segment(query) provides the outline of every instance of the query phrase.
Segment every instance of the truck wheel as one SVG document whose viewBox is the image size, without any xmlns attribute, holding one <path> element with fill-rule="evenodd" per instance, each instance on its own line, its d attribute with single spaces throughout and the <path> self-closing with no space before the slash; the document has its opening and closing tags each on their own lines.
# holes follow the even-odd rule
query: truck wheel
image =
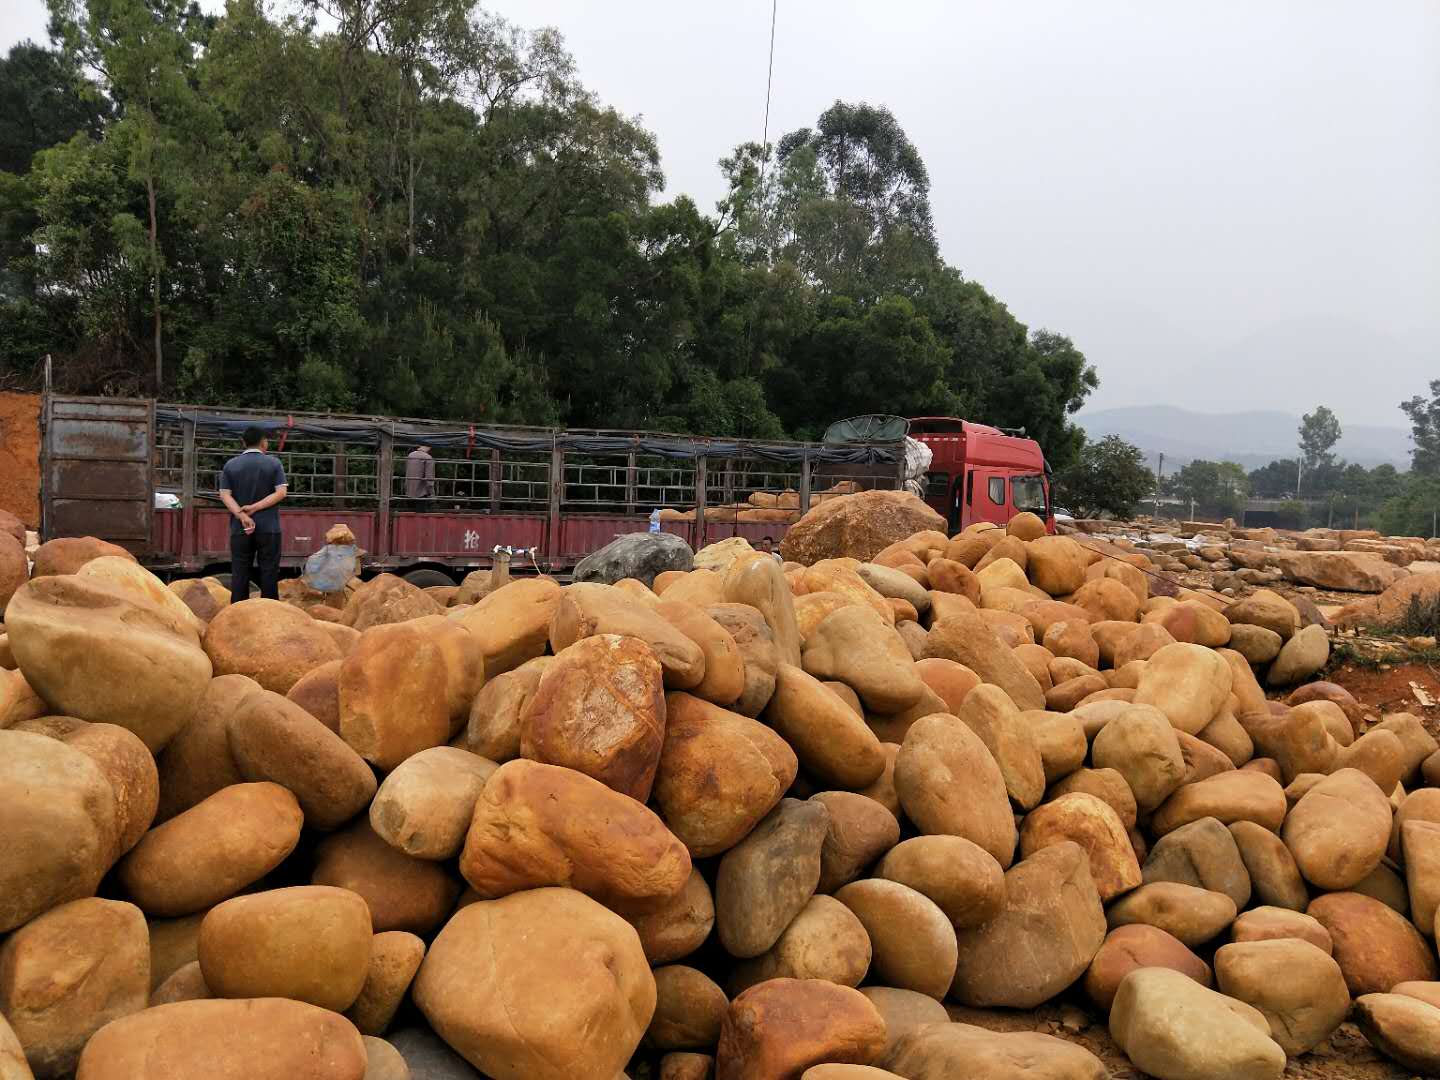
<svg viewBox="0 0 1440 1080">
<path fill-rule="evenodd" d="M 405 573 L 402 578 L 409 583 L 420 588 L 425 588 L 439 586 L 452 586 L 456 584 L 455 579 L 443 572 L 431 569 L 422 568 Z"/>
</svg>

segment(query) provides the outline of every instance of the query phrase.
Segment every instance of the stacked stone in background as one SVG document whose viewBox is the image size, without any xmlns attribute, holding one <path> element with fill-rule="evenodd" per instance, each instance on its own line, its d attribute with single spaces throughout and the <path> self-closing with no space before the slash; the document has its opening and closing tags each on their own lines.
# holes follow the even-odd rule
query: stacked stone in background
<svg viewBox="0 0 1440 1080">
<path fill-rule="evenodd" d="M 907 509 L 802 533 L 790 550 L 863 535 L 865 551 L 785 564 L 731 541 L 645 583 L 516 578 L 470 604 L 384 576 L 335 596 L 226 605 L 210 587 L 160 582 L 95 541 L 36 551 L 34 579 L 13 564 L 0 661 L 0 1076 L 113 1080 L 478 1077 L 500 1080 L 827 1080 L 1108 1076 L 1100 1058 L 1060 1036 L 953 1023 L 947 1009 L 1032 1008 L 1060 1001 L 1101 1019 L 1137 1068 L 1157 1077 L 1278 1077 L 1352 1018 L 1379 1051 L 1418 1073 L 1440 1068 L 1440 979 L 1434 941 L 1440 879 L 1440 747 L 1414 715 L 1367 716 L 1343 688 L 1314 680 L 1330 654 L 1327 631 L 1287 598 L 1264 588 L 1238 600 L 1184 587 L 1157 569 L 1191 546 L 1159 538 L 1148 553 L 1092 536 L 1050 537 L 1032 516 L 955 535 L 919 530 Z"/>
</svg>

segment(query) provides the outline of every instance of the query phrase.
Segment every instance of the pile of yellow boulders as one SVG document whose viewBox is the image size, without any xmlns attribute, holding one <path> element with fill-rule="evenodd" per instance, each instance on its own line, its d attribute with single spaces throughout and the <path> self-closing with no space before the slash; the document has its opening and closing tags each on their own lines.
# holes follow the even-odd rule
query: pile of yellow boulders
<svg viewBox="0 0 1440 1080">
<path fill-rule="evenodd" d="M 411 1076 L 513 1080 L 1101 1079 L 1108 1069 L 1080 1040 L 952 1022 L 948 1010 L 1069 1005 L 1153 1077 L 1275 1079 L 1350 1022 L 1407 1070 L 1439 1072 L 1440 746 L 1414 715 L 1373 716 L 1339 686 L 1320 681 L 1330 642 L 1284 598 L 1261 590 L 1239 602 L 1179 588 L 1140 552 L 1093 538 L 1053 536 L 1026 514 L 1006 527 L 915 533 L 852 557 L 789 564 L 733 540 L 696 554 L 697 569 L 599 584 L 516 576 L 462 605 L 453 586 L 426 590 L 385 574 L 333 595 L 230 603 L 214 582 L 162 583 L 123 552 L 88 538 L 47 543 L 6 597 L 0 659 L 0 1078 L 107 1080 L 388 1080 Z"/>
</svg>

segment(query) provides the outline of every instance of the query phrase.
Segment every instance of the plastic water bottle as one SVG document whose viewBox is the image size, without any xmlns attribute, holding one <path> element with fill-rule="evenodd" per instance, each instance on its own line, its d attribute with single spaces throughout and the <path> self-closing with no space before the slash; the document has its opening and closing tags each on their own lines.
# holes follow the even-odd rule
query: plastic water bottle
<svg viewBox="0 0 1440 1080">
<path fill-rule="evenodd" d="M 651 533 L 661 533 L 661 512 L 659 508 L 652 510 L 649 519 L 649 527 L 648 531 Z"/>
</svg>

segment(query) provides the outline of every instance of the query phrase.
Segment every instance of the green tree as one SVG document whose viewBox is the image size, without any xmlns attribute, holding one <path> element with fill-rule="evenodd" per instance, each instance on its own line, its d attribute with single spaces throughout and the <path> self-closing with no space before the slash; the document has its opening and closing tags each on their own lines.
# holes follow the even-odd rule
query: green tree
<svg viewBox="0 0 1440 1080">
<path fill-rule="evenodd" d="M 1193 500 L 1197 513 L 1235 516 L 1242 510 L 1248 491 L 1248 478 L 1242 467 L 1232 462 L 1219 462 L 1197 459 L 1186 464 L 1169 480 L 1170 493 L 1184 500 Z"/>
<path fill-rule="evenodd" d="M 1121 519 L 1133 517 L 1139 504 L 1154 489 L 1154 478 L 1140 449 L 1115 435 L 1107 435 L 1098 442 L 1088 442 L 1081 448 L 1073 461 L 1056 475 L 1056 501 L 1067 506 L 1084 517 L 1110 516 Z"/>
<path fill-rule="evenodd" d="M 1333 463 L 1332 448 L 1340 439 L 1342 432 L 1338 419 L 1328 407 L 1321 405 L 1314 412 L 1304 415 L 1298 430 L 1301 458 L 1306 472 L 1313 473 L 1319 466 Z"/>
<path fill-rule="evenodd" d="M 1429 385 L 1429 399 L 1418 395 L 1402 403 L 1400 407 L 1411 423 L 1413 445 L 1412 452 L 1412 468 L 1415 472 L 1428 476 L 1440 475 L 1440 380 L 1432 380 Z"/>
<path fill-rule="evenodd" d="M 110 102 L 86 81 L 72 56 L 27 41 L 14 45 L 0 63 L 0 171 L 21 175 L 27 171 L 36 152 L 67 141 L 79 131 L 98 139 L 111 115 Z"/>
</svg>

